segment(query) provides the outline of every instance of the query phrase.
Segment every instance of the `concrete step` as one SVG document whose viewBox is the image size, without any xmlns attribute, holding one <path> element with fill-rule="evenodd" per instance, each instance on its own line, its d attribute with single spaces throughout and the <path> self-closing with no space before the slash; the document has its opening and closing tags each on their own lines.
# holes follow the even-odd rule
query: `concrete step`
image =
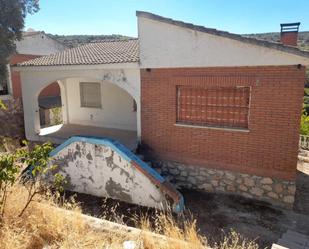
<svg viewBox="0 0 309 249">
<path fill-rule="evenodd" d="M 303 246 L 298 244 L 294 242 L 284 240 L 280 239 L 279 240 L 277 243 L 277 244 L 285 247 L 291 249 L 306 249 Z"/>
<path fill-rule="evenodd" d="M 289 235 L 286 235 L 279 240 L 280 241 L 284 242 L 282 243 L 289 242 L 290 242 L 300 246 L 306 246 L 308 241 L 308 239 L 305 239 L 301 237 Z"/>
<path fill-rule="evenodd" d="M 292 230 L 288 230 L 285 234 L 283 234 L 282 238 L 289 237 L 297 238 L 298 239 L 309 240 L 309 236 L 308 236 L 304 234 L 299 233 Z"/>
<path fill-rule="evenodd" d="M 272 248 L 275 249 L 282 249 L 286 248 L 291 249 L 309 249 L 309 236 L 290 230 L 287 231 L 287 232 L 283 234 L 276 244 L 273 244 Z"/>
<path fill-rule="evenodd" d="M 273 244 L 271 248 L 272 249 L 290 249 L 288 248 L 277 244 Z"/>
</svg>

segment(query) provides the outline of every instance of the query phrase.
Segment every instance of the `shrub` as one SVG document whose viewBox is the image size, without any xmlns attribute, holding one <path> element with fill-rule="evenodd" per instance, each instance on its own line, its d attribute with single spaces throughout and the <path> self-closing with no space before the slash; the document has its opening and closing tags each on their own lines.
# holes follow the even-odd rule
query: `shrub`
<svg viewBox="0 0 309 249">
<path fill-rule="evenodd" d="M 303 112 L 301 116 L 300 130 L 300 134 L 303 135 L 309 135 L 309 117 L 306 112 Z"/>
<path fill-rule="evenodd" d="M 52 174 L 56 167 L 55 165 L 51 165 L 49 154 L 53 147 L 50 143 L 45 143 L 41 145 L 35 145 L 33 149 L 30 149 L 29 146 L 25 146 L 12 153 L 8 153 L 0 155 L 0 222 L 4 215 L 7 198 L 17 180 L 19 180 L 24 186 L 28 196 L 25 205 L 18 216 L 22 216 L 25 211 L 36 196 L 40 194 L 42 195 L 52 187 L 59 191 L 63 191 L 62 185 L 66 179 L 58 174 L 54 175 L 54 183 L 48 184 L 44 181 L 42 181 L 47 174 Z"/>
</svg>

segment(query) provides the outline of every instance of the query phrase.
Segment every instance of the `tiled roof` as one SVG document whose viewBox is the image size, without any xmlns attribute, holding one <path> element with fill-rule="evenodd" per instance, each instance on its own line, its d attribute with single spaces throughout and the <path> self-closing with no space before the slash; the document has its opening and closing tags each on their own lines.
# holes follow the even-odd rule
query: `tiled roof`
<svg viewBox="0 0 309 249">
<path fill-rule="evenodd" d="M 81 46 L 65 50 L 57 53 L 27 61 L 17 64 L 19 66 L 49 66 L 72 65 L 84 65 L 103 64 L 122 63 L 137 62 L 139 61 L 138 48 L 138 39 L 128 39 L 126 40 L 110 40 L 91 43 Z"/>
<path fill-rule="evenodd" d="M 181 27 L 190 29 L 210 34 L 228 38 L 255 45 L 262 46 L 270 48 L 297 55 L 309 58 L 309 52 L 307 51 L 301 50 L 296 47 L 284 45 L 282 43 L 272 42 L 244 36 L 214 29 L 188 23 L 160 16 L 152 13 L 141 11 L 136 11 L 136 15 L 139 17 L 142 17 L 162 22 L 167 23 Z"/>
</svg>

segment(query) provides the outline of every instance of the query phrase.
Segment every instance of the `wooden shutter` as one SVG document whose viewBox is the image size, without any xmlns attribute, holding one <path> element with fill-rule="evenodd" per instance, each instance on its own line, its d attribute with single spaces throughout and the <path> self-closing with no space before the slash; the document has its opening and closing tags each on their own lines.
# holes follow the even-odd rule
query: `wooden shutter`
<svg viewBox="0 0 309 249">
<path fill-rule="evenodd" d="M 250 97 L 250 87 L 229 87 L 207 88 L 198 88 L 183 86 L 177 86 L 177 122 L 193 125 L 203 125 L 224 127 L 247 128 L 248 126 L 249 103 Z"/>
<path fill-rule="evenodd" d="M 80 84 L 80 89 L 81 107 L 101 108 L 101 87 L 100 83 L 82 82 Z"/>
</svg>

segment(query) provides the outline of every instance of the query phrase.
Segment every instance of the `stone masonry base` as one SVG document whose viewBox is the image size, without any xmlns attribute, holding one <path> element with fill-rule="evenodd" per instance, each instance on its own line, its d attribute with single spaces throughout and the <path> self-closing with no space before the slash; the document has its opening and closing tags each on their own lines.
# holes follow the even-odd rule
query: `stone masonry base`
<svg viewBox="0 0 309 249">
<path fill-rule="evenodd" d="M 294 202 L 295 188 L 295 181 L 289 181 L 259 176 L 214 169 L 211 169 L 198 166 L 185 165 L 177 162 L 165 161 L 157 161 L 152 161 L 153 167 L 161 174 L 167 176 L 168 180 L 175 184 L 179 188 L 183 188 L 194 189 L 209 192 L 217 192 L 234 194 L 243 196 L 249 198 L 263 200 L 276 205 L 292 208 Z"/>
</svg>

